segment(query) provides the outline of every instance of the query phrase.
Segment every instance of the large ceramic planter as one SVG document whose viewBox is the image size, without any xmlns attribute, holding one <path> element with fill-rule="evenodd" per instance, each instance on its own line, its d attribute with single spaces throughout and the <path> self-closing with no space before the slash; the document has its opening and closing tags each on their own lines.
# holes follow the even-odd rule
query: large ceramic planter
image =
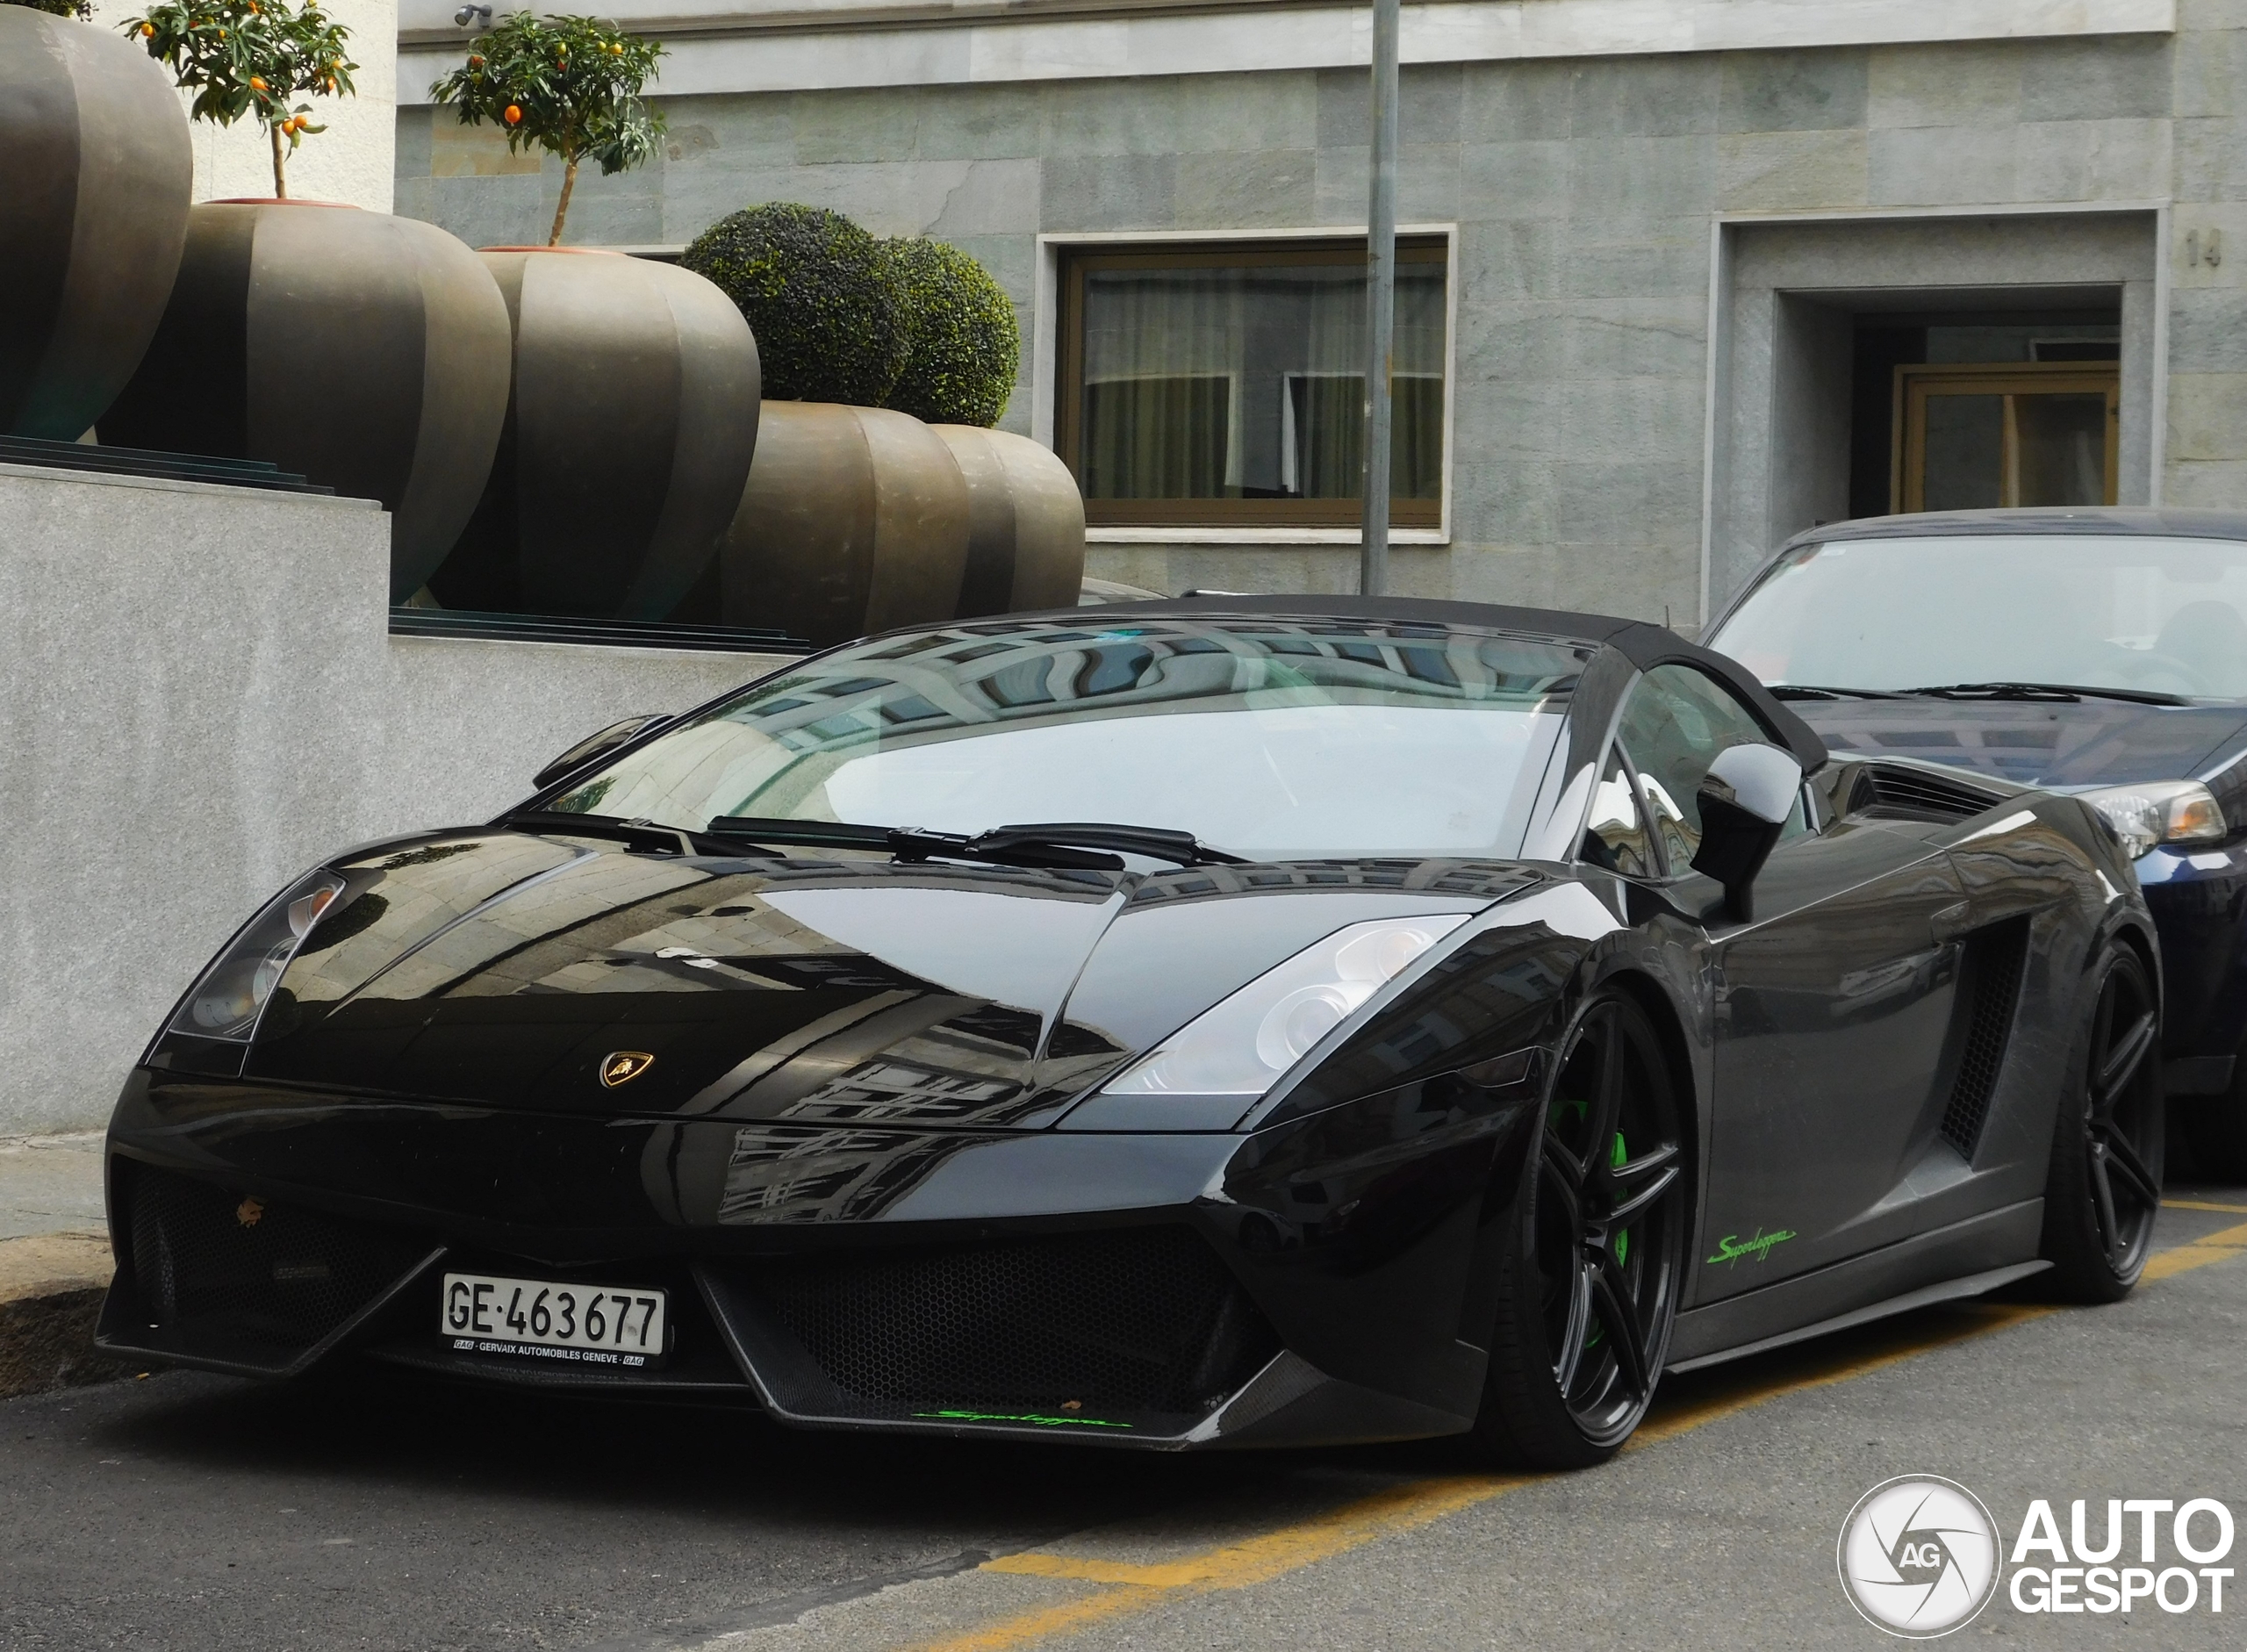
<svg viewBox="0 0 2247 1652">
<path fill-rule="evenodd" d="M 778 401 L 765 404 L 756 458 L 725 542 L 721 568 L 723 613 L 728 624 L 778 628 L 823 646 L 891 627 L 951 619 L 957 607 L 970 542 L 971 495 L 947 443 L 922 421 L 893 411 L 822 403 Z"/>
<path fill-rule="evenodd" d="M 938 424 L 930 427 L 946 443 L 967 485 L 971 504 L 970 545 L 956 615 L 960 618 L 1076 606 L 1086 557 L 1086 521 L 1082 498 L 1072 473 L 1052 451 L 1023 436 L 982 427 Z"/>
<path fill-rule="evenodd" d="M 506 427 L 484 500 L 457 551 L 431 586 L 448 607 L 643 620 L 664 619 L 709 567 L 740 496 L 758 441 L 759 370 L 756 343 L 737 307 L 711 282 L 673 266 L 621 255 L 562 248 L 487 248 L 483 255 L 513 321 L 513 377 Z"/>
<path fill-rule="evenodd" d="M 506 413 L 509 341 L 506 307 L 483 262 L 462 242 L 428 223 L 318 202 L 228 202 L 197 205 L 172 298 L 140 369 L 98 427 L 104 443 L 268 461 L 349 496 L 378 499 L 392 514 L 392 598 L 417 590 L 454 543 L 481 495 Z"/>
<path fill-rule="evenodd" d="M 0 433 L 73 441 L 96 422 L 133 373 L 156 328 L 179 263 L 190 201 L 192 158 L 187 120 L 168 77 L 143 51 L 106 30 L 18 6 L 0 4 L 0 149 L 7 174 L 0 187 Z"/>
</svg>

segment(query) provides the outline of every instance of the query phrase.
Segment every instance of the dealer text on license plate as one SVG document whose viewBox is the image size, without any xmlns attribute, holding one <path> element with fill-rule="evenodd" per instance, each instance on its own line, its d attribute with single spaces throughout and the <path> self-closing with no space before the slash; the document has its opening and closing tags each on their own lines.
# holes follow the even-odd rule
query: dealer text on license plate
<svg viewBox="0 0 2247 1652">
<path fill-rule="evenodd" d="M 449 1272 L 443 1277 L 440 1331 L 455 1352 L 507 1354 L 597 1367 L 643 1369 L 660 1363 L 666 1347 L 666 1293 L 661 1289 L 642 1289 L 580 1282 L 563 1282 Z"/>
</svg>

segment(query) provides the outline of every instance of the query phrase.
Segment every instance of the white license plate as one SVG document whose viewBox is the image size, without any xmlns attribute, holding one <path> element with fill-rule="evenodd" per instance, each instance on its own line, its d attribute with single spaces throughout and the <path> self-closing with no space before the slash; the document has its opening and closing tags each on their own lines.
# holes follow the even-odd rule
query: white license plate
<svg viewBox="0 0 2247 1652">
<path fill-rule="evenodd" d="M 449 1272 L 443 1277 L 440 1332 L 456 1352 L 507 1354 L 599 1367 L 644 1369 L 660 1362 L 666 1348 L 666 1293 L 661 1289 L 638 1289 L 580 1282 L 563 1282 Z"/>
</svg>

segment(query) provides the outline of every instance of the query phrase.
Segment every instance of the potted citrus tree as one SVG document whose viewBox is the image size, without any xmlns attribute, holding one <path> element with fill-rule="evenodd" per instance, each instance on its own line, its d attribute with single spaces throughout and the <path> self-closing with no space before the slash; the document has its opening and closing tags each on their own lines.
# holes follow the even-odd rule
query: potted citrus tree
<svg viewBox="0 0 2247 1652">
<path fill-rule="evenodd" d="M 275 198 L 287 199 L 285 162 L 308 135 L 327 130 L 312 120 L 312 104 L 291 101 L 301 95 L 348 96 L 355 92 L 351 75 L 358 67 L 347 54 L 348 31 L 328 18 L 313 0 L 298 8 L 281 0 L 172 0 L 125 23 L 125 32 L 141 40 L 151 56 L 170 68 L 180 88 L 193 92 L 190 117 L 226 126 L 248 116 L 265 126 L 270 140 Z"/>
<path fill-rule="evenodd" d="M 642 90 L 664 52 L 661 44 L 624 32 L 588 16 L 560 15 L 542 19 L 527 11 L 514 13 L 479 38 L 462 67 L 431 85 L 433 100 L 455 106 L 463 125 L 494 124 L 504 132 L 511 151 L 535 147 L 559 156 L 564 163 L 564 180 L 548 245 L 560 245 L 580 162 L 592 159 L 609 176 L 642 163 L 654 155 L 664 123 L 642 102 Z"/>
</svg>

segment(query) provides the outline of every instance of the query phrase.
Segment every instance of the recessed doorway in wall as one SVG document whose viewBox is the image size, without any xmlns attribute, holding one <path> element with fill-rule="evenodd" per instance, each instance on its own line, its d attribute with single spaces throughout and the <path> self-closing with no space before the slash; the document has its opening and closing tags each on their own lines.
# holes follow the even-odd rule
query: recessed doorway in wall
<svg viewBox="0 0 2247 1652">
<path fill-rule="evenodd" d="M 1852 349 L 1851 514 L 1858 516 L 1943 509 L 2107 504 L 2117 500 L 2121 410 L 2120 327 L 2114 311 L 2069 313 L 1925 316 L 1871 315 L 1856 318 Z"/>
</svg>

